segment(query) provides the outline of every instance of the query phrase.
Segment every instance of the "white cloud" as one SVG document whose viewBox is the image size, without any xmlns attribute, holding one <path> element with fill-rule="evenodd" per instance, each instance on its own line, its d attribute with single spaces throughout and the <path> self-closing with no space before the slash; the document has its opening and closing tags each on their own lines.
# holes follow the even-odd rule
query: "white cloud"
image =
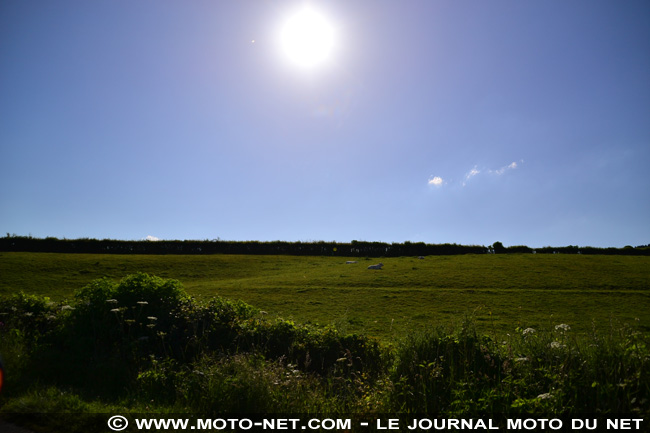
<svg viewBox="0 0 650 433">
<path fill-rule="evenodd" d="M 154 236 L 150 235 L 149 235 L 144 239 L 147 241 L 160 241 L 160 239 Z"/>
<path fill-rule="evenodd" d="M 475 176 L 480 173 L 480 170 L 477 169 L 477 166 L 473 166 L 475 167 L 473 168 L 466 174 L 464 182 L 463 181 L 462 185 L 465 186 L 467 181 L 474 176 Z"/>
<path fill-rule="evenodd" d="M 512 162 L 496 170 L 484 168 L 479 169 L 477 164 L 474 167 L 467 172 L 466 172 L 462 181 L 462 187 L 465 187 L 471 179 L 478 176 L 479 178 L 488 175 L 495 175 L 500 176 L 508 171 L 518 169 L 524 161 L 522 158 L 521 160 Z M 441 186 L 454 183 L 453 179 L 451 180 L 445 180 L 441 177 L 431 175 L 428 181 L 428 185 L 436 187 L 441 187 Z"/>
<path fill-rule="evenodd" d="M 442 186 L 442 185 L 444 182 L 442 178 L 438 176 L 436 176 L 429 179 L 428 184 L 431 185 L 438 187 Z"/>
<path fill-rule="evenodd" d="M 498 175 L 502 175 L 505 171 L 509 170 L 516 169 L 518 166 L 517 162 L 513 162 L 508 165 L 500 168 L 500 169 L 493 171 L 489 171 L 495 173 Z"/>
</svg>

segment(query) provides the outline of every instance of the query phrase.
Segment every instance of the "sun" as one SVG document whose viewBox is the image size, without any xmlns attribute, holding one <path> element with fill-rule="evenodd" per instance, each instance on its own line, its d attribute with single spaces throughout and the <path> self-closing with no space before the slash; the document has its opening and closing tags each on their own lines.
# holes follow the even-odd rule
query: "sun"
<svg viewBox="0 0 650 433">
<path fill-rule="evenodd" d="M 334 29 L 327 17 L 320 12 L 308 7 L 306 7 L 291 15 L 285 22 L 281 32 L 281 42 L 282 48 L 285 54 L 292 63 L 304 68 L 313 68 L 322 64 L 329 58 L 334 45 L 335 38 Z"/>
</svg>

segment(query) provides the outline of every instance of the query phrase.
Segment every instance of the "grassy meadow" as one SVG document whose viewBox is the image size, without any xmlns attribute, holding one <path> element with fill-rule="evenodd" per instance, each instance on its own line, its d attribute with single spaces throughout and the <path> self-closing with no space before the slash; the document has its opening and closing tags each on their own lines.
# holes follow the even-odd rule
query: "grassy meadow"
<svg viewBox="0 0 650 433">
<path fill-rule="evenodd" d="M 388 340 L 399 339 L 411 330 L 442 326 L 455 327 L 468 317 L 472 317 L 481 332 L 492 334 L 511 333 L 518 327 L 536 327 L 568 322 L 578 332 L 609 327 L 612 322 L 625 323 L 645 332 L 650 331 L 650 257 L 632 256 L 541 254 L 466 255 L 366 259 L 312 256 L 192 255 L 111 255 L 2 252 L 0 256 L 0 297 L 21 291 L 61 300 L 72 297 L 74 292 L 94 280 L 104 277 L 117 281 L 129 274 L 140 272 L 179 280 L 190 295 L 199 298 L 218 296 L 246 302 L 262 310 L 269 316 L 322 325 L 333 325 L 342 331 L 360 333 Z M 367 270 L 367 266 L 380 261 L 386 266 L 380 271 Z M 344 264 L 348 260 L 357 260 L 357 264 Z"/>
<path fill-rule="evenodd" d="M 622 414 L 641 417 L 650 415 L 650 257 L 522 254 L 443 256 L 361 259 L 346 265 L 346 258 L 320 257 L 223 255 L 97 255 L 0 252 L 0 347 L 7 375 L 0 401 L 0 416 L 39 432 L 68 432 L 105 431 L 108 414 L 198 414 L 214 416 L 257 413 L 314 416 L 424 414 L 470 417 L 593 415 L 599 417 Z M 382 261 L 384 270 L 368 270 L 367 265 Z"/>
</svg>

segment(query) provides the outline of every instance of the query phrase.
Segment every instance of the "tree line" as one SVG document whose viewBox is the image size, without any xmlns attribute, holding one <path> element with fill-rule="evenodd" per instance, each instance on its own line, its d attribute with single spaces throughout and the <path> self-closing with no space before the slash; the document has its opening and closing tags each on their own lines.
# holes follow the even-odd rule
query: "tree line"
<svg viewBox="0 0 650 433">
<path fill-rule="evenodd" d="M 390 257 L 440 255 L 529 253 L 548 254 L 600 254 L 623 255 L 650 255 L 650 245 L 643 245 L 635 247 L 612 248 L 580 247 L 576 246 L 532 248 L 525 246 L 515 246 L 505 247 L 500 241 L 488 246 L 449 244 L 429 244 L 422 242 L 391 243 L 360 241 L 354 240 L 348 243 L 319 241 L 310 242 L 266 241 L 227 241 L 219 239 L 209 240 L 124 240 L 83 238 L 75 239 L 61 239 L 53 237 L 39 238 L 6 234 L 6 237 L 0 238 L 0 251 L 13 252 L 89 253 L 112 254 L 240 254 L 273 255 L 335 256 L 348 257 Z"/>
</svg>

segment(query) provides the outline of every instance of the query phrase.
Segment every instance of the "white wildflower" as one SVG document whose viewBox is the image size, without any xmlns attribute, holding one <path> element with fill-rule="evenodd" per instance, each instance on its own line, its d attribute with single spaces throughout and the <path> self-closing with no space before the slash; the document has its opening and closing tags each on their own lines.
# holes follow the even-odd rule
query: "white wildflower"
<svg viewBox="0 0 650 433">
<path fill-rule="evenodd" d="M 116 304 L 119 302 L 115 299 L 109 299 L 104 302 L 112 304 Z"/>
<path fill-rule="evenodd" d="M 564 332 L 568 331 L 571 329 L 569 325 L 567 324 L 560 324 L 555 326 L 555 330 L 560 330 Z"/>
<path fill-rule="evenodd" d="M 537 399 L 541 400 L 550 399 L 554 397 L 549 393 L 545 393 L 537 396 Z"/>
<path fill-rule="evenodd" d="M 151 316 L 146 317 L 149 319 L 147 320 L 156 321 L 157 319 L 157 317 Z"/>
<path fill-rule="evenodd" d="M 561 342 L 554 341 L 550 343 L 550 348 L 555 349 L 562 349 L 566 347 L 566 345 L 559 343 Z"/>
<path fill-rule="evenodd" d="M 137 304 L 142 305 L 148 305 L 148 302 L 146 301 L 138 301 Z"/>
<path fill-rule="evenodd" d="M 61 307 L 62 312 L 63 311 L 67 311 L 74 310 L 75 308 L 69 305 L 65 305 Z"/>
<path fill-rule="evenodd" d="M 25 311 L 24 316 L 29 317 L 33 316 L 33 313 L 31 312 L 26 312 Z"/>
<path fill-rule="evenodd" d="M 121 310 L 118 308 L 113 308 L 115 309 L 111 309 L 110 311 L 115 313 L 119 313 Z"/>
<path fill-rule="evenodd" d="M 517 362 L 528 362 L 529 360 L 529 358 L 527 357 L 518 357 L 520 358 L 515 358 L 514 361 Z"/>
<path fill-rule="evenodd" d="M 530 334 L 534 334 L 536 331 L 535 329 L 528 327 L 530 328 L 527 328 L 522 331 L 522 335 L 526 336 L 526 335 Z"/>
</svg>

